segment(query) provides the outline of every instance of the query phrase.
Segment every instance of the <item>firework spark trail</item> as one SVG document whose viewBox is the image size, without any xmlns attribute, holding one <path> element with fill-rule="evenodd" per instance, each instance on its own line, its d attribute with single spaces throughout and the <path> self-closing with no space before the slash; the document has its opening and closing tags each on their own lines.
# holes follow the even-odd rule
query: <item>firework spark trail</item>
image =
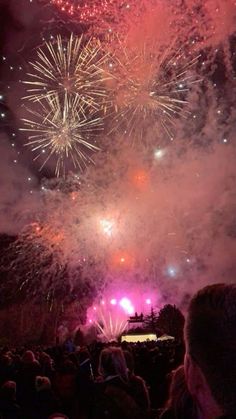
<svg viewBox="0 0 236 419">
<path fill-rule="evenodd" d="M 47 302 L 51 304 L 54 298 L 54 294 L 60 283 L 60 278 L 63 278 L 63 254 L 61 246 L 63 241 L 63 234 L 55 232 L 53 228 L 47 224 L 43 225 L 36 222 L 30 225 L 22 231 L 18 238 L 9 248 L 6 255 L 1 255 L 1 261 L 5 257 L 6 268 L 11 274 L 9 281 L 6 287 L 6 296 L 15 298 L 17 294 L 27 296 L 31 299 L 44 297 Z"/>
<path fill-rule="evenodd" d="M 110 52 L 112 59 L 110 66 L 110 71 L 113 78 L 113 83 L 108 84 L 114 108 L 113 113 L 111 132 L 112 132 L 122 127 L 129 137 L 139 131 L 139 136 L 143 138 L 147 128 L 151 123 L 155 124 L 159 122 L 171 138 L 173 135 L 171 128 L 175 123 L 176 116 L 187 116 L 188 110 L 184 108 L 187 103 L 186 95 L 193 83 L 199 82 L 195 73 L 190 73 L 198 61 L 199 56 L 190 59 L 182 49 L 175 50 L 176 40 L 164 52 L 160 51 L 155 52 L 157 49 L 155 45 L 146 43 L 139 49 L 134 49 L 118 39 L 118 47 L 114 53 Z"/>
<path fill-rule="evenodd" d="M 56 162 L 55 173 L 57 177 L 61 174 L 65 175 L 66 167 L 68 161 L 73 163 L 74 168 L 79 168 L 81 171 L 88 163 L 93 161 L 89 153 L 100 150 L 93 140 L 97 132 L 102 130 L 102 118 L 92 113 L 90 109 L 83 104 L 78 96 L 72 97 L 65 93 L 62 103 L 57 95 L 53 96 L 43 102 L 39 102 L 40 109 L 37 111 L 27 109 L 29 113 L 33 116 L 32 120 L 24 118 L 23 121 L 25 126 L 22 130 L 29 133 L 28 141 L 26 145 L 30 146 L 31 150 L 38 153 L 35 158 L 35 161 L 44 155 L 47 155 L 40 169 L 41 170 L 52 156 L 56 158 Z"/>
<path fill-rule="evenodd" d="M 64 41 L 61 36 L 57 36 L 56 41 L 46 42 L 45 45 L 37 50 L 37 60 L 29 63 L 34 72 L 28 73 L 29 79 L 23 82 L 28 86 L 28 95 L 23 98 L 36 102 L 45 99 L 51 99 L 55 94 L 64 95 L 65 92 L 75 95 L 79 95 L 81 101 L 90 106 L 96 110 L 100 110 L 106 102 L 106 91 L 104 87 L 104 83 L 109 74 L 105 71 L 108 56 L 103 52 L 101 42 L 91 37 L 87 42 L 82 34 L 79 38 L 71 34 L 69 41 Z"/>
<path fill-rule="evenodd" d="M 4 264 L 6 272 L 8 272 L 8 281 L 4 284 L 0 283 L 0 291 L 4 288 L 5 300 L 13 301 L 17 298 L 24 300 L 44 301 L 51 311 L 55 305 L 59 303 L 63 307 L 65 303 L 65 298 L 72 302 L 77 297 L 80 301 L 84 298 L 88 298 L 88 292 L 96 292 L 93 288 L 92 281 L 88 287 L 89 280 L 83 281 L 79 267 L 76 272 L 72 272 L 68 266 L 68 262 L 62 250 L 63 246 L 64 237 L 63 233 L 56 229 L 54 225 L 38 223 L 33 223 L 21 232 L 18 239 L 7 250 L 7 254 L 1 256 L 1 264 Z"/>
<path fill-rule="evenodd" d="M 110 312 L 110 311 L 105 314 L 100 309 L 99 314 L 99 319 L 95 321 L 95 323 L 98 328 L 98 329 L 108 342 L 113 340 L 117 340 L 120 336 L 125 330 L 127 326 L 127 319 L 122 318 L 121 319 L 119 314 Z"/>
</svg>

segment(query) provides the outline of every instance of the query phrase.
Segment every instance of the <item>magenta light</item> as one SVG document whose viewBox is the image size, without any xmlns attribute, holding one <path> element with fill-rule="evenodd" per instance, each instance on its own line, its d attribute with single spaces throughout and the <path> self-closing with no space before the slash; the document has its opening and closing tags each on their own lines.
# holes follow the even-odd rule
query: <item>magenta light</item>
<svg viewBox="0 0 236 419">
<path fill-rule="evenodd" d="M 117 304 L 117 300 L 113 298 L 113 299 L 110 300 L 110 304 L 112 305 L 116 305 Z"/>
<path fill-rule="evenodd" d="M 146 300 L 146 304 L 150 305 L 151 303 L 151 299 L 149 298 L 147 299 Z"/>
</svg>

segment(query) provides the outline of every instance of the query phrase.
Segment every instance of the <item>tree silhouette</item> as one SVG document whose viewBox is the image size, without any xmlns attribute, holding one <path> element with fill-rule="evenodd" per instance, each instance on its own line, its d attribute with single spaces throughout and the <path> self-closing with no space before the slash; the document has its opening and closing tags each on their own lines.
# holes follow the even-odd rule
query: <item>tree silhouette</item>
<svg viewBox="0 0 236 419">
<path fill-rule="evenodd" d="M 157 326 L 157 318 L 158 318 L 157 314 L 153 308 L 152 306 L 150 314 L 146 315 L 144 318 L 144 322 L 145 328 L 152 332 L 156 332 Z"/>
<path fill-rule="evenodd" d="M 175 305 L 167 304 L 160 310 L 160 311 L 156 321 L 156 327 L 162 331 L 162 333 L 164 333 L 174 337 L 178 340 L 182 340 L 183 338 L 183 331 L 185 319 L 182 313 Z"/>
</svg>

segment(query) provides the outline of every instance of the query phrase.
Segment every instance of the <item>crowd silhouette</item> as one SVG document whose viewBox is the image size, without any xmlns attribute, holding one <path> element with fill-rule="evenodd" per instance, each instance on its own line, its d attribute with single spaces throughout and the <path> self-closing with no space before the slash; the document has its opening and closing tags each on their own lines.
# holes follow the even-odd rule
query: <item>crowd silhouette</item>
<svg viewBox="0 0 236 419">
<path fill-rule="evenodd" d="M 76 346 L 69 339 L 65 344 L 45 348 L 38 346 L 13 348 L 5 347 L 0 350 L 0 419 L 54 419 L 58 418 L 79 419 L 159 419 L 201 419 L 236 418 L 236 286 L 222 284 L 206 287 L 195 295 L 190 304 L 186 321 L 184 343 L 178 340 L 129 343 L 125 342 L 119 343 L 113 342 L 107 343 L 95 342 L 87 346 Z"/>
</svg>

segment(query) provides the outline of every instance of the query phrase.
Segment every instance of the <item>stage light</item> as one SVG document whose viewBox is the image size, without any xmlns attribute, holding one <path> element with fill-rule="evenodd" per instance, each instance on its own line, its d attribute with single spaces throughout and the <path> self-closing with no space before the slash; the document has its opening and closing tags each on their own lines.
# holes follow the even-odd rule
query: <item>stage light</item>
<svg viewBox="0 0 236 419">
<path fill-rule="evenodd" d="M 134 312 L 134 307 L 133 307 L 131 302 L 128 298 L 124 297 L 120 300 L 119 305 L 120 303 L 120 305 L 124 310 L 127 314 L 132 315 Z"/>
<path fill-rule="evenodd" d="M 113 299 L 110 300 L 110 304 L 112 305 L 116 305 L 117 304 L 117 300 L 113 298 Z"/>
<path fill-rule="evenodd" d="M 149 298 L 146 299 L 146 304 L 149 305 L 151 304 L 151 299 Z"/>
</svg>

